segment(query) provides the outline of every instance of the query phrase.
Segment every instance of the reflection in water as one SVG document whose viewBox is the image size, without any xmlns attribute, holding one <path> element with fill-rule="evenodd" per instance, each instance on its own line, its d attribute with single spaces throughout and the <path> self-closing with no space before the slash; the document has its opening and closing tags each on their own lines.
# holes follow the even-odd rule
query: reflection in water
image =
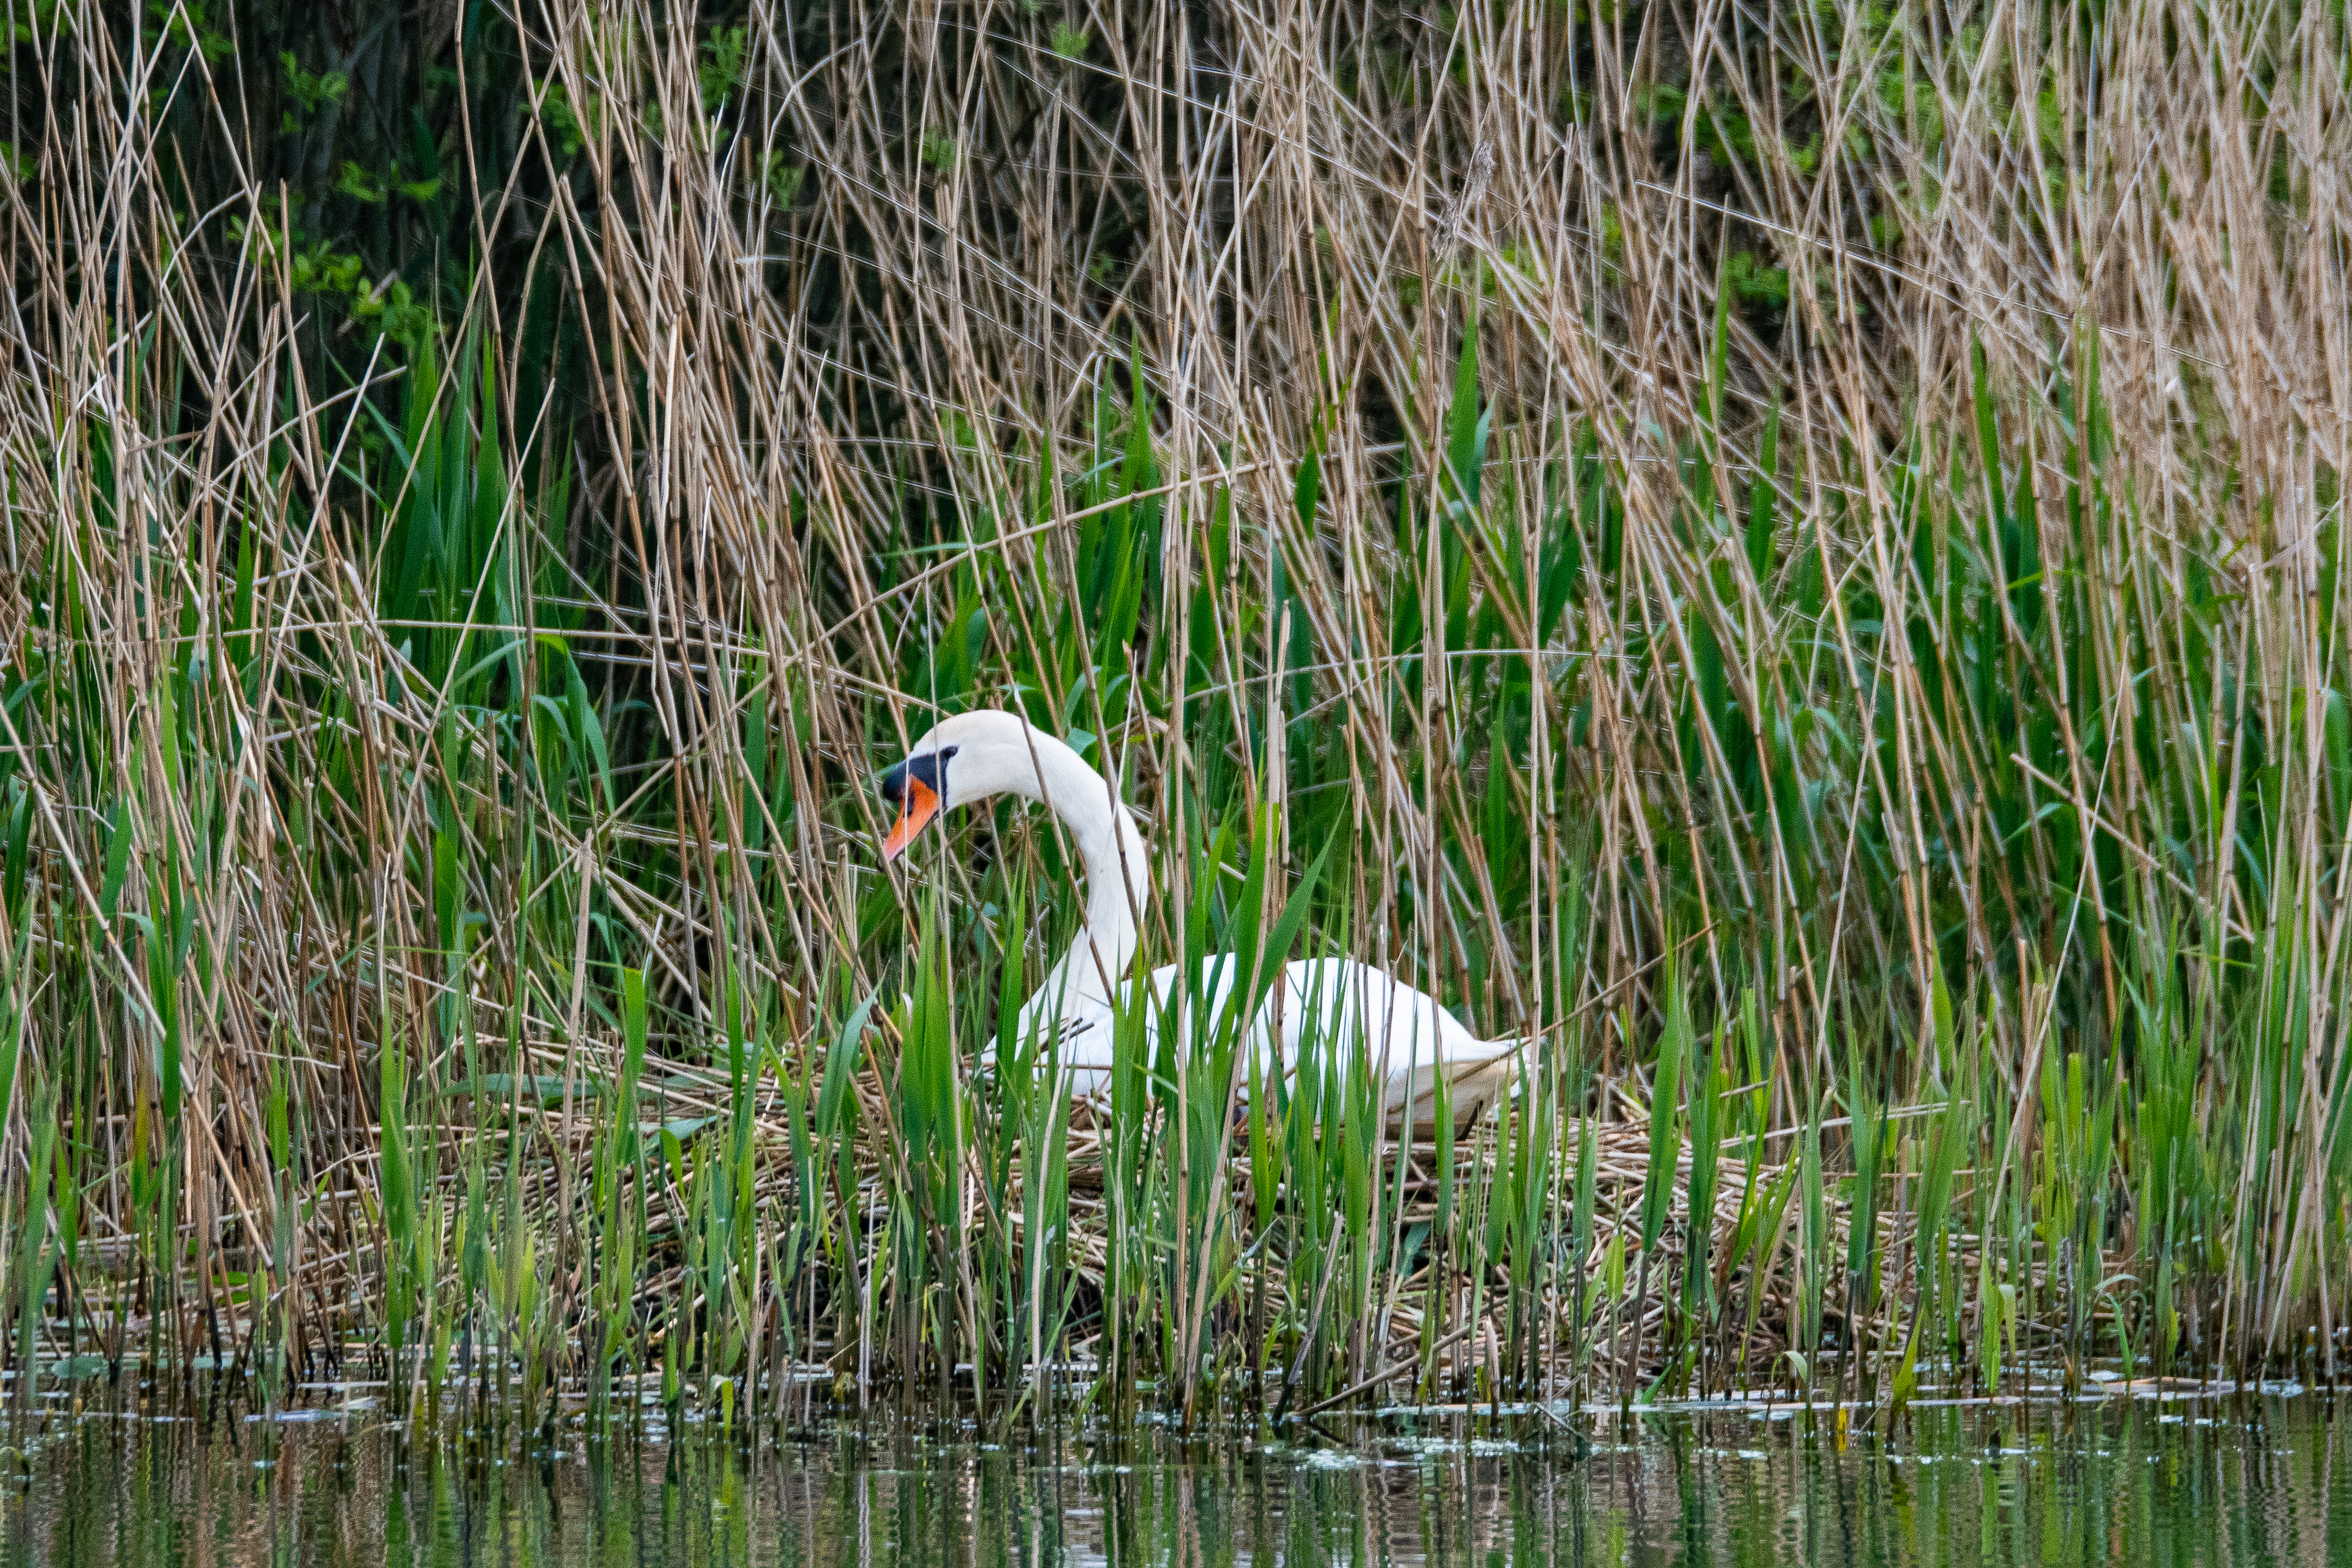
<svg viewBox="0 0 2352 1568">
<path fill-rule="evenodd" d="M 274 1568 L 339 1564 L 763 1568 L 918 1564 L 1495 1564 L 2325 1563 L 2352 1548 L 2352 1509 L 2334 1512 L 2340 1444 L 2327 1406 L 2310 1397 L 2191 1405 L 2134 1402 L 2036 1409 L 2021 1432 L 2018 1410 L 1926 1408 L 1897 1439 L 1835 1445 L 1794 1421 L 1715 1413 L 1601 1421 L 1585 1457 L 1536 1431 L 1446 1415 L 1368 1421 L 1307 1445 L 1265 1444 L 1245 1433 L 1183 1443 L 1163 1431 L 997 1446 L 963 1432 L 947 1443 L 908 1429 L 837 1427 L 819 1441 L 746 1451 L 715 1440 L 582 1447 L 532 1462 L 502 1463 L 466 1443 L 412 1444 L 371 1415 L 282 1422 L 54 1419 L 0 1458 L 13 1477 L 0 1519 L 0 1568 L 121 1564 Z"/>
</svg>

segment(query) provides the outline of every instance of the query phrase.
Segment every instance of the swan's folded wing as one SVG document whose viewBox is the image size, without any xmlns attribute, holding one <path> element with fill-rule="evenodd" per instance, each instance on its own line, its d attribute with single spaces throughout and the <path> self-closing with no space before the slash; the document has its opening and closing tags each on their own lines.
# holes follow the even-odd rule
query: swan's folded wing
<svg viewBox="0 0 2352 1568">
<path fill-rule="evenodd" d="M 1457 1134 L 1469 1129 L 1486 1110 L 1506 1096 L 1521 1070 L 1523 1055 L 1521 1040 L 1479 1042 L 1481 1051 L 1439 1064 L 1420 1064 L 1412 1070 L 1409 1084 L 1391 1082 L 1387 1107 L 1387 1126 L 1392 1134 L 1430 1132 L 1435 1129 L 1438 1110 L 1438 1091 L 1441 1075 Z"/>
</svg>

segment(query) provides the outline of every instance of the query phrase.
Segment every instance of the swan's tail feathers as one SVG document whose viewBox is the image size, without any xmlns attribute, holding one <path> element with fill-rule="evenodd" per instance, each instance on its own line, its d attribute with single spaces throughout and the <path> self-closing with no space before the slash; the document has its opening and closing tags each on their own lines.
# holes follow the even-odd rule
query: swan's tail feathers
<svg viewBox="0 0 2352 1568">
<path fill-rule="evenodd" d="M 1464 1053 L 1444 1062 L 1415 1065 L 1404 1095 L 1392 1095 L 1388 1110 L 1388 1128 L 1392 1136 L 1405 1133 L 1409 1115 L 1411 1134 L 1423 1137 L 1435 1131 L 1439 1110 L 1439 1086 L 1442 1077 L 1456 1134 L 1466 1131 L 1486 1110 L 1508 1095 L 1531 1056 L 1532 1041 L 1514 1038 L 1480 1043 L 1475 1053 Z"/>
</svg>

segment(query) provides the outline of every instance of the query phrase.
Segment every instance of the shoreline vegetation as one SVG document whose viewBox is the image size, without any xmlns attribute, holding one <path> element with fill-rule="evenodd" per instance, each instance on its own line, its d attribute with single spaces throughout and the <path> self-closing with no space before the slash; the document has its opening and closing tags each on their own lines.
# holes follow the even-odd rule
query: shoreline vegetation
<svg viewBox="0 0 2352 1568">
<path fill-rule="evenodd" d="M 2352 1071 L 2344 1043 L 2352 775 L 2343 473 L 2352 436 L 2352 60 L 2341 0 L 1411 5 L 992 4 L 254 5 L 10 0 L 0 488 L 0 1318 L 20 1409 L 42 1365 L 156 1380 L 232 1371 L 265 1403 L 326 1377 L 386 1379 L 403 1408 L 490 1389 L 532 1427 L 564 1389 L 759 1414 L 960 1400 L 999 1420 L 1312 1410 L 1369 1399 L 1654 1401 L 1756 1388 L 1889 1420 L 1915 1395 L 2124 1376 L 2336 1378 L 2352 1311 Z M 1365 1080 L 1307 1061 L 1282 1086 L 1130 1049 L 1107 1106 L 1071 1106 L 1011 1024 L 1077 916 L 1067 846 L 1037 810 L 959 812 L 887 870 L 876 779 L 940 712 L 1016 706 L 1118 780 L 1156 855 L 1142 962 L 1348 954 L 1437 994 L 1483 1037 L 1533 1040 L 1521 1092 L 1467 1131 L 1400 1147 Z"/>
</svg>

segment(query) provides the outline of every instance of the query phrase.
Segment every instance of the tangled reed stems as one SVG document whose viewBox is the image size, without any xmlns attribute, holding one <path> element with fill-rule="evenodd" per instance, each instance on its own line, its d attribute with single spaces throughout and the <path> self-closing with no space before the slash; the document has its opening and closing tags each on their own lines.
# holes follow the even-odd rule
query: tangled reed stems
<svg viewBox="0 0 2352 1568">
<path fill-rule="evenodd" d="M 1445 1393 L 1654 1397 L 1775 1383 L 1891 1410 L 1928 1382 L 2000 1389 L 2038 1366 L 2334 1373 L 2347 1275 L 2345 877 L 2352 791 L 2341 481 L 2352 410 L 2347 35 L 2340 5 L 2074 2 L 1397 5 L 920 5 L 210 8 L 12 0 L 0 552 L 0 1059 L 11 1362 L 242 1369 L 269 1399 L 367 1354 L 410 1399 L 471 1373 L 542 1420 L 564 1379 L 602 1401 L 628 1375 L 766 1409 L 945 1394 L 1003 1414 Z M 981 812 L 886 874 L 871 777 L 942 709 L 1020 706 L 1118 779 L 1159 847 L 1147 961 L 1255 944 L 1295 906 L 1300 952 L 1350 952 L 1437 992 L 1483 1032 L 1538 1041 L 1521 1093 L 1461 1138 L 1399 1147 L 1361 1077 L 1319 1069 L 1233 1098 L 1220 1063 L 1130 1059 L 1110 1104 L 1071 1107 L 1003 1022 L 1071 931 L 1073 867 L 1048 818 Z"/>
</svg>

